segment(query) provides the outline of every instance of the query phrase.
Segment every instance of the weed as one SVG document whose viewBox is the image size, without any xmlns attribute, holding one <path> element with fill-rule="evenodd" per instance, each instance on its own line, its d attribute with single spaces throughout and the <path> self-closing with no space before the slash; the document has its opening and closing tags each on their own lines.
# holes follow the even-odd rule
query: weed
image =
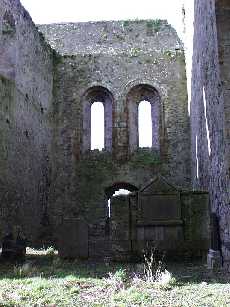
<svg viewBox="0 0 230 307">
<path fill-rule="evenodd" d="M 165 272 L 165 268 L 166 266 L 164 262 L 164 254 L 160 253 L 159 252 L 156 248 L 157 247 L 147 247 L 143 254 L 144 260 L 144 271 L 145 279 L 146 281 L 151 283 L 157 281 L 162 277 L 162 273 Z"/>
<path fill-rule="evenodd" d="M 131 48 L 130 52 L 130 56 L 133 57 L 137 57 L 141 52 L 141 48 L 138 48 L 134 47 L 132 48 Z"/>
<path fill-rule="evenodd" d="M 128 27 L 130 23 L 130 20 L 125 20 L 124 22 L 123 20 L 123 25 L 124 27 Z"/>
<path fill-rule="evenodd" d="M 176 53 L 170 50 L 166 50 L 164 53 L 164 55 L 170 59 L 174 59 L 176 57 Z"/>
<path fill-rule="evenodd" d="M 109 272 L 109 278 L 106 279 L 106 283 L 108 287 L 109 287 L 111 292 L 113 293 L 120 290 L 125 288 L 125 283 L 127 279 L 127 274 L 125 270 L 124 269 L 120 269 L 113 273 Z"/>
<path fill-rule="evenodd" d="M 215 307 L 224 306 L 229 306 L 230 298 L 230 294 L 229 275 L 217 273 L 211 276 L 204 265 L 188 265 L 178 264 L 168 265 L 169 271 L 165 270 L 164 257 L 156 248 L 146 248 L 144 264 L 135 265 L 116 265 L 111 263 L 109 267 L 102 264 L 87 262 L 73 262 L 61 260 L 55 255 L 53 260 L 47 254 L 47 250 L 37 251 L 30 249 L 30 262 L 28 261 L 22 266 L 13 267 L 9 264 L 0 264 L 0 306 L 102 306 L 182 306 L 180 307 L 191 306 L 197 307 L 204 306 L 211 306 Z M 176 279 L 168 272 L 172 272 Z"/>
<path fill-rule="evenodd" d="M 33 276 L 36 272 L 36 268 L 32 263 L 28 262 L 25 263 L 25 264 L 17 266 L 14 266 L 14 276 L 17 277 L 21 278 L 24 277 L 29 277 Z"/>
<path fill-rule="evenodd" d="M 154 30 L 155 33 L 159 32 L 161 28 L 161 21 L 160 19 L 157 19 L 153 20 L 148 20 L 146 24 L 147 30 L 150 31 L 150 30 Z"/>
<path fill-rule="evenodd" d="M 55 255 L 55 249 L 51 246 L 52 247 L 48 247 L 45 252 L 46 255 L 52 257 Z"/>
</svg>

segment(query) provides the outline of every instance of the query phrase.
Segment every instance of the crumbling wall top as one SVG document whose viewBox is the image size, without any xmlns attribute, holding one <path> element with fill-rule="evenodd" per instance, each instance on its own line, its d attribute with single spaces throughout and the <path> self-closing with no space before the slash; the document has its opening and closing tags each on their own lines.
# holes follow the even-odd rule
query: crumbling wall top
<svg viewBox="0 0 230 307">
<path fill-rule="evenodd" d="M 140 52 L 145 52 L 147 53 L 152 50 L 161 52 L 167 50 L 183 49 L 182 44 L 175 30 L 164 20 L 160 20 L 136 20 L 114 21 L 87 22 L 75 23 L 65 23 L 45 25 L 39 25 L 38 28 L 45 36 L 53 48 L 62 54 L 72 55 L 77 54 L 107 54 L 111 55 L 115 54 L 130 53 L 130 55 L 134 55 Z"/>
</svg>

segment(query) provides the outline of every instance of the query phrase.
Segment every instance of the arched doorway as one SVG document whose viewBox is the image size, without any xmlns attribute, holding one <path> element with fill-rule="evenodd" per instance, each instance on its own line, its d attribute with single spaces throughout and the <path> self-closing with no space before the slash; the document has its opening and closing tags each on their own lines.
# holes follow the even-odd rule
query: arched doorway
<svg viewBox="0 0 230 307">
<path fill-rule="evenodd" d="M 108 204 L 107 211 L 107 216 L 109 219 L 111 218 L 112 210 L 111 198 L 113 197 L 129 195 L 129 194 L 138 190 L 139 189 L 135 186 L 129 183 L 123 182 L 119 182 L 115 183 L 111 186 L 106 188 L 105 191 L 108 201 L 107 206 Z"/>
<path fill-rule="evenodd" d="M 105 189 L 106 196 L 108 200 L 107 214 L 106 225 L 106 233 L 105 233 L 110 249 L 111 255 L 113 259 L 118 261 L 127 259 L 132 253 L 132 211 L 132 199 L 138 189 L 137 187 L 131 184 L 123 182 L 118 182 L 109 187 Z"/>
</svg>

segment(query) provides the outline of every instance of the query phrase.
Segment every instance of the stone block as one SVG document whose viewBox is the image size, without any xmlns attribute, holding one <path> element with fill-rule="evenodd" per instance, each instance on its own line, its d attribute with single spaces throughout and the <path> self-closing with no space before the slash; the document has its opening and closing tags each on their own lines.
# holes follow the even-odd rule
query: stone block
<svg viewBox="0 0 230 307">
<path fill-rule="evenodd" d="M 222 266 L 222 258 L 220 252 L 221 251 L 217 251 L 210 249 L 209 249 L 207 257 L 207 263 L 208 269 L 213 270 L 217 270 L 221 268 Z"/>
<path fill-rule="evenodd" d="M 64 220 L 59 233 L 58 250 L 60 257 L 64 258 L 68 258 L 72 259 L 77 258 L 81 258 L 85 259 L 88 258 L 88 248 L 89 250 L 88 243 L 88 226 L 86 222 L 84 220 L 75 218 L 68 218 L 64 219 Z"/>
</svg>

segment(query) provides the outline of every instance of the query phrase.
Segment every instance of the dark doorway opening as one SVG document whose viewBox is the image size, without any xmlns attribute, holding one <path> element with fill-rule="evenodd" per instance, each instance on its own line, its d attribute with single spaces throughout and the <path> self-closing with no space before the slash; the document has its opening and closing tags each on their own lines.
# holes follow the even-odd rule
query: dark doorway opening
<svg viewBox="0 0 230 307">
<path fill-rule="evenodd" d="M 107 188 L 105 189 L 105 193 L 107 197 L 108 202 L 107 203 L 107 218 L 110 219 L 111 217 L 112 212 L 111 203 L 111 198 L 115 196 L 123 195 L 127 195 L 138 190 L 139 189 L 135 186 L 131 184 L 124 182 L 118 182 Z"/>
</svg>

